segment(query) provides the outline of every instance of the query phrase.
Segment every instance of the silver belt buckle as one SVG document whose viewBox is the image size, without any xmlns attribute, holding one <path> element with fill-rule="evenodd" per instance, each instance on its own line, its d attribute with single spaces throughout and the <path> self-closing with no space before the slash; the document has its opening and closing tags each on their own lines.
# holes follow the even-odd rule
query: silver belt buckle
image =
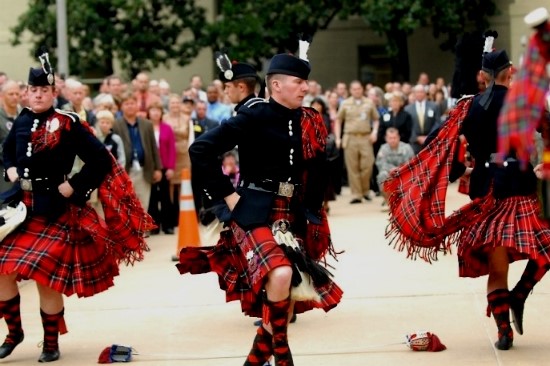
<svg viewBox="0 0 550 366">
<path fill-rule="evenodd" d="M 20 185 L 22 190 L 27 191 L 32 191 L 32 181 L 29 179 L 20 179 Z"/>
<path fill-rule="evenodd" d="M 294 192 L 294 185 L 290 183 L 286 182 L 280 182 L 279 185 L 278 195 L 288 197 L 292 197 Z"/>
</svg>

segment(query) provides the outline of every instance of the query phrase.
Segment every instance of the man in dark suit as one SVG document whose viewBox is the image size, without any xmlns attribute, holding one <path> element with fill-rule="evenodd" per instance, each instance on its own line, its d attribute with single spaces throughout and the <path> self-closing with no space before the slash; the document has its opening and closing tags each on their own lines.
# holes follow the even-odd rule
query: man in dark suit
<svg viewBox="0 0 550 366">
<path fill-rule="evenodd" d="M 204 133 L 218 126 L 219 126 L 219 122 L 215 120 L 211 119 L 207 117 L 207 106 L 206 102 L 200 100 L 196 102 L 195 113 L 197 117 L 192 119 L 193 125 L 195 138 L 197 138 Z"/>
<path fill-rule="evenodd" d="M 137 98 L 133 95 L 128 93 L 123 96 L 121 101 L 122 117 L 118 119 L 113 127 L 113 132 L 119 135 L 123 141 L 126 158 L 126 164 L 125 169 L 129 174 L 134 185 L 134 188 L 141 203 L 144 208 L 148 207 L 152 184 L 159 182 L 162 177 L 162 167 L 155 139 L 153 126 L 150 121 L 137 117 L 138 109 Z"/>
<path fill-rule="evenodd" d="M 413 122 L 413 126 L 410 143 L 416 155 L 420 151 L 425 139 L 432 129 L 437 126 L 440 122 L 441 115 L 438 106 L 434 103 L 426 99 L 427 94 L 424 86 L 419 84 L 415 86 L 413 90 L 415 97 L 415 102 L 405 107 L 405 111 L 411 115 Z"/>
</svg>

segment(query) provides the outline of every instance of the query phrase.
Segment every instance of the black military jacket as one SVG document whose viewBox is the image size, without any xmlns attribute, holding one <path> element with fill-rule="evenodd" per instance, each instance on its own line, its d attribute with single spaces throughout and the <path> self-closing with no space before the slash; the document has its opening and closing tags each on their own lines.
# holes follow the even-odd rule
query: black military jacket
<svg viewBox="0 0 550 366">
<path fill-rule="evenodd" d="M 70 199 L 74 203 L 83 204 L 88 200 L 93 189 L 97 188 L 111 168 L 111 158 L 105 146 L 81 124 L 77 115 L 73 113 L 51 109 L 42 113 L 34 113 L 26 107 L 17 118 L 4 144 L 3 153 L 5 168 L 16 167 L 20 178 L 32 181 L 33 203 L 31 211 L 35 214 L 48 216 L 53 219 L 65 211 L 67 199 L 59 193 L 57 188 L 67 177 L 71 171 L 77 155 L 84 163 L 83 168 L 68 180 L 74 191 Z M 38 129 L 44 126 L 58 126 L 58 122 L 60 126 L 69 123 L 69 128 L 62 129 L 59 142 L 52 148 L 46 148 L 37 152 L 30 139 L 33 125 Z M 20 185 L 16 185 L 14 192 L 14 198 L 20 191 Z"/>
<path fill-rule="evenodd" d="M 491 155 L 497 152 L 498 123 L 498 117 L 504 102 L 506 94 L 508 89 L 504 86 L 494 84 L 493 88 L 494 94 L 492 101 L 486 111 L 479 103 L 483 93 L 475 96 L 463 124 L 461 133 L 465 135 L 468 144 L 468 148 L 475 162 L 474 168 L 471 175 L 469 193 L 471 198 L 483 197 L 488 193 L 491 185 L 493 186 L 493 193 L 496 198 L 503 198 L 518 195 L 530 195 L 536 191 L 536 178 L 531 165 L 525 170 L 521 170 L 518 163 L 513 155 L 509 156 L 506 165 L 498 165 L 492 162 Z M 465 168 L 462 164 L 461 169 L 454 167 L 453 169 L 455 178 L 463 173 Z"/>
<path fill-rule="evenodd" d="M 301 109 L 290 110 L 271 99 L 267 101 L 257 98 L 240 107 L 237 115 L 225 121 L 218 127 L 213 129 L 196 139 L 189 149 L 192 165 L 192 172 L 207 198 L 215 202 L 233 193 L 235 190 L 228 177 L 223 174 L 218 157 L 238 145 L 241 187 L 238 191 L 241 197 L 231 216 L 242 226 L 250 227 L 266 224 L 270 213 L 275 194 L 246 188 L 248 183 L 271 182 L 275 183 L 286 182 L 293 184 L 303 184 L 303 173 L 307 170 L 309 178 L 306 187 L 299 187 L 303 192 L 301 213 L 314 223 L 323 199 L 326 157 L 322 154 L 306 163 L 302 152 Z"/>
</svg>

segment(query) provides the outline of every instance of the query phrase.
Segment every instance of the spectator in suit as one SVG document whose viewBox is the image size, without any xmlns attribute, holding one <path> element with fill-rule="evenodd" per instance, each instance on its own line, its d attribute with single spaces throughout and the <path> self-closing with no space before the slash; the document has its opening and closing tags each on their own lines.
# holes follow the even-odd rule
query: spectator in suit
<svg viewBox="0 0 550 366">
<path fill-rule="evenodd" d="M 413 126 L 410 143 L 416 155 L 420 151 L 423 144 L 430 131 L 440 123 L 440 112 L 438 106 L 433 102 L 427 100 L 427 92 L 424 86 L 418 83 L 414 88 L 413 92 L 415 97 L 415 102 L 408 105 L 404 110 L 412 116 Z"/>
<path fill-rule="evenodd" d="M 190 80 L 189 87 L 189 91 L 193 94 L 194 98 L 194 99 L 201 100 L 206 102 L 207 101 L 207 97 L 206 92 L 201 88 L 203 87 L 203 83 L 202 79 L 200 75 L 193 75 Z"/>
<path fill-rule="evenodd" d="M 193 120 L 193 125 L 194 135 L 195 139 L 201 135 L 209 130 L 219 126 L 219 123 L 215 120 L 211 119 L 207 117 L 207 106 L 205 102 L 200 100 L 196 102 L 195 112 L 196 116 Z"/>
<path fill-rule="evenodd" d="M 389 111 L 382 115 L 378 133 L 378 141 L 382 142 L 381 146 L 385 140 L 386 130 L 391 127 L 398 129 L 401 142 L 409 143 L 411 136 L 413 125 L 413 121 L 411 115 L 404 110 L 405 101 L 405 97 L 402 92 L 392 92 L 389 101 Z"/>
<path fill-rule="evenodd" d="M 120 136 L 123 142 L 126 156 L 126 162 L 125 169 L 129 174 L 134 186 L 137 195 L 141 203 L 144 208 L 148 207 L 151 191 L 151 185 L 160 181 L 162 177 L 162 167 L 155 139 L 154 131 L 152 123 L 144 118 L 138 117 L 138 105 L 137 98 L 131 94 L 127 93 L 123 95 L 121 102 L 122 117 L 116 120 L 113 131 Z"/>
<path fill-rule="evenodd" d="M 137 74 L 135 80 L 136 90 L 134 95 L 138 104 L 138 116 L 141 118 L 145 118 L 147 114 L 148 107 L 153 102 L 159 101 L 160 97 L 156 94 L 152 93 L 150 90 L 149 76 L 144 72 L 139 72 L 141 73 Z"/>
</svg>

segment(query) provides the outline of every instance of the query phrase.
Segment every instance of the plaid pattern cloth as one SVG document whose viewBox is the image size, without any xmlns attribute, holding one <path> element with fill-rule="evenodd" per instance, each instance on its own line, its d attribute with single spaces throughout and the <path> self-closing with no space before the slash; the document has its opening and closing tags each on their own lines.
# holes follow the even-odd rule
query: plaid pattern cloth
<svg viewBox="0 0 550 366">
<path fill-rule="evenodd" d="M 66 212 L 55 221 L 49 221 L 45 218 L 40 216 L 32 216 L 28 218 L 13 232 L 4 238 L 0 247 L 0 273 L 5 274 L 18 273 L 18 279 L 31 279 L 54 290 L 69 296 L 75 293 L 80 297 L 88 297 L 105 290 L 114 285 L 113 277 L 119 274 L 118 266 L 109 249 L 113 242 L 108 238 L 108 233 L 93 209 L 88 206 L 82 208 L 69 204 Z M 23 202 L 27 205 L 32 205 L 32 192 L 23 192 Z"/>
<path fill-rule="evenodd" d="M 531 37 L 524 57 L 523 64 L 509 90 L 498 121 L 499 134 L 498 139 L 498 152 L 503 156 L 512 150 L 516 152 L 518 158 L 525 164 L 529 161 L 529 158 L 536 148 L 533 142 L 534 131 L 543 120 L 545 102 L 545 98 L 550 82 L 547 65 L 550 60 L 550 22 L 548 22 Z"/>
<path fill-rule="evenodd" d="M 485 275 L 489 273 L 488 255 L 490 250 L 498 245 L 508 248 L 509 262 L 524 259 L 532 259 L 543 265 L 548 265 L 550 261 L 550 227 L 548 222 L 540 218 L 540 205 L 536 195 L 528 196 L 515 196 L 499 200 L 496 200 L 489 195 L 486 199 L 489 203 L 483 213 L 476 222 L 469 225 L 463 229 L 457 241 L 458 247 L 459 275 L 463 277 L 476 277 Z"/>
<path fill-rule="evenodd" d="M 115 159 L 111 156 L 111 170 L 106 176 L 99 189 L 99 198 L 103 205 L 106 221 L 100 218 L 92 207 L 88 205 L 81 207 L 67 202 L 66 211 L 54 222 L 40 216 L 30 216 L 13 232 L 6 236 L 0 246 L 0 273 L 5 274 L 18 273 L 18 278 L 31 279 L 68 296 L 76 293 L 80 297 L 87 297 L 103 291 L 114 285 L 113 278 L 119 274 L 119 262 L 131 263 L 143 259 L 143 252 L 147 248 L 144 237 L 146 231 L 155 227 L 151 218 L 141 206 L 134 192 L 130 179 L 122 167 L 118 165 Z M 53 147 L 59 143 L 61 131 L 70 128 L 72 121 L 67 117 L 60 114 L 58 129 L 47 134 L 34 132 L 31 136 L 34 146 L 41 150 Z M 28 208 L 33 206 L 33 192 L 23 191 L 23 202 Z M 87 124 L 83 123 L 90 133 L 94 133 Z"/>
<path fill-rule="evenodd" d="M 218 274 L 220 288 L 226 292 L 226 301 L 240 300 L 242 310 L 246 315 L 261 317 L 262 313 L 262 289 L 265 282 L 265 277 L 269 271 L 277 267 L 291 264 L 275 240 L 269 227 L 261 227 L 245 232 L 233 222 L 230 230 L 223 232 L 219 241 L 216 246 L 199 248 L 191 247 L 183 248 L 180 254 L 180 263 L 176 265 L 181 274 L 189 273 L 196 274 L 212 271 Z M 321 308 L 328 311 L 337 305 L 341 299 L 343 291 L 330 279 L 327 284 L 315 287 L 321 298 L 321 302 L 307 301 L 296 301 L 294 312 L 301 313 L 316 308 Z M 290 207 L 290 199 L 277 196 L 270 219 L 271 223 L 285 218 L 292 224 L 294 218 Z"/>
<path fill-rule="evenodd" d="M 193 247 L 181 248 L 179 262 L 176 266 L 181 274 L 189 273 L 194 274 L 213 272 L 218 274 L 220 288 L 226 292 L 226 301 L 240 300 L 243 313 L 257 317 L 262 317 L 262 290 L 267 273 L 277 267 L 292 264 L 275 240 L 269 227 L 260 227 L 245 233 L 236 223 L 232 222 L 229 230 L 223 231 L 218 242 L 215 246 L 197 248 Z M 304 160 L 312 159 L 325 150 L 327 132 L 321 116 L 314 109 L 303 107 L 301 121 L 303 154 Z M 322 260 L 327 253 L 336 254 L 332 246 L 326 213 L 321 209 L 321 225 L 308 224 L 305 233 L 302 237 L 295 233 L 306 254 L 315 261 Z M 327 311 L 337 306 L 344 292 L 330 279 L 328 282 L 315 288 L 321 298 L 320 302 L 310 301 L 297 301 L 294 310 L 296 314 L 316 308 L 322 308 Z M 278 220 L 285 219 L 292 224 L 296 218 L 290 207 L 291 198 L 276 197 L 269 220 L 270 224 Z M 307 182 L 307 173 L 302 179 Z"/>
<path fill-rule="evenodd" d="M 460 230 L 462 224 L 459 220 L 469 216 L 477 206 L 469 206 L 462 211 L 460 215 L 453 215 L 452 219 L 445 217 L 445 202 L 449 179 L 450 170 L 457 147 L 460 130 L 473 98 L 466 98 L 459 101 L 455 107 L 449 112 L 449 117 L 435 138 L 412 159 L 391 173 L 389 177 L 384 183 L 384 191 L 388 193 L 388 203 L 390 210 L 389 224 L 386 230 L 386 237 L 391 238 L 390 243 L 400 251 L 406 250 L 409 257 L 416 258 L 417 256 L 429 262 L 437 259 L 438 251 L 447 252 L 450 248 L 450 241 L 445 238 Z"/>
<path fill-rule="evenodd" d="M 325 152 L 326 140 L 328 134 L 322 117 L 315 109 L 307 107 L 302 107 L 301 121 L 303 153 L 304 160 L 312 159 L 316 156 L 318 152 Z"/>
<path fill-rule="evenodd" d="M 157 227 L 152 218 L 141 205 L 139 200 L 136 195 L 130 178 L 122 166 L 120 166 L 111 154 L 111 170 L 107 175 L 98 190 L 98 197 L 102 205 L 105 216 L 105 221 L 111 242 L 110 250 L 118 262 L 123 262 L 127 264 L 132 264 L 136 261 L 142 261 L 144 251 L 148 250 L 145 238 L 147 232 Z"/>
</svg>

